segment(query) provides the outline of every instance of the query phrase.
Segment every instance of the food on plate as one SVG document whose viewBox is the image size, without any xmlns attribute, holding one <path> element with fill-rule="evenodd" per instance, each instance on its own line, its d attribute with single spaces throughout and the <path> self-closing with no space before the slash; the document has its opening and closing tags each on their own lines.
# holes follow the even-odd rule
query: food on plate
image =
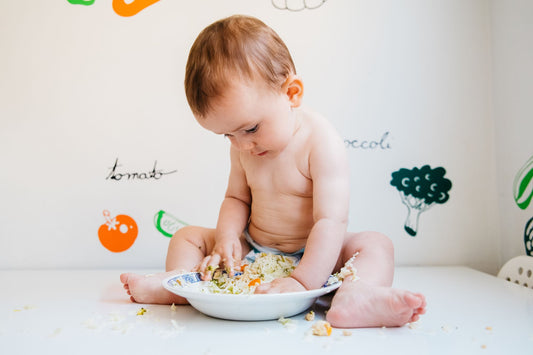
<svg viewBox="0 0 533 355">
<path fill-rule="evenodd" d="M 265 253 L 261 253 L 256 256 L 256 260 L 249 264 L 243 264 L 241 268 L 241 272 L 236 273 L 232 278 L 228 273 L 221 269 L 215 270 L 212 279 L 202 291 L 220 294 L 253 294 L 257 286 L 262 283 L 267 283 L 279 278 L 290 276 L 295 267 L 295 259 L 287 256 Z"/>
<path fill-rule="evenodd" d="M 315 314 L 313 310 L 309 311 L 305 316 L 305 320 L 308 321 L 313 321 L 315 317 Z"/>
<path fill-rule="evenodd" d="M 329 277 L 327 282 L 326 282 L 325 286 L 328 286 L 340 281 L 350 281 L 354 282 L 360 279 L 357 275 L 357 270 L 354 266 L 353 263 L 358 255 L 359 253 L 357 252 L 347 261 L 340 271 L 334 274 Z"/>
</svg>

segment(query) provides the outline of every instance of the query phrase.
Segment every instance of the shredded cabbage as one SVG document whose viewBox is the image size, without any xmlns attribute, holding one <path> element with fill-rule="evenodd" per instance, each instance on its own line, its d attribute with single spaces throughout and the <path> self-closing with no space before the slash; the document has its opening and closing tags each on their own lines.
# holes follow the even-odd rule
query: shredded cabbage
<svg viewBox="0 0 533 355">
<path fill-rule="evenodd" d="M 214 273 L 212 280 L 208 282 L 203 291 L 220 294 L 253 294 L 257 286 L 261 283 L 267 283 L 279 278 L 290 276 L 295 267 L 295 259 L 289 256 L 261 253 L 256 255 L 255 261 L 250 264 L 243 264 L 243 269 L 242 273 L 236 273 L 234 277 L 230 277 L 228 273 L 218 268 Z"/>
</svg>

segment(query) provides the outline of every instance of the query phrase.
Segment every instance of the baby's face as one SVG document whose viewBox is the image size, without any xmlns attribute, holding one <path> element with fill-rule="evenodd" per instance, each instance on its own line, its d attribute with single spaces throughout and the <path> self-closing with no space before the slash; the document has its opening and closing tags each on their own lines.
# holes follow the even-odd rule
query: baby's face
<svg viewBox="0 0 533 355">
<path fill-rule="evenodd" d="M 231 85 L 206 116 L 196 119 L 204 128 L 218 134 L 222 134 L 229 138 L 233 147 L 257 157 L 275 157 L 285 149 L 298 126 L 296 118 L 291 109 L 291 101 L 282 91 L 276 92 L 269 87 L 257 81 L 239 82 Z"/>
</svg>

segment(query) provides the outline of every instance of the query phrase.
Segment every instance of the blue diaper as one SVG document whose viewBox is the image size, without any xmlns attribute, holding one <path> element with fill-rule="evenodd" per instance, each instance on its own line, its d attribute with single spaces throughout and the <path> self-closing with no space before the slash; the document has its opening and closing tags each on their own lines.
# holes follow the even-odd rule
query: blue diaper
<svg viewBox="0 0 533 355">
<path fill-rule="evenodd" d="M 276 255 L 281 255 L 293 258 L 295 261 L 295 265 L 297 265 L 302 257 L 304 253 L 304 248 L 298 251 L 291 253 L 286 253 L 274 248 L 263 246 L 254 241 L 251 237 L 249 233 L 247 227 L 244 231 L 245 239 L 247 241 L 251 248 L 250 252 L 245 256 L 246 260 L 251 263 L 255 261 L 257 254 L 264 253 L 268 253 Z"/>
</svg>

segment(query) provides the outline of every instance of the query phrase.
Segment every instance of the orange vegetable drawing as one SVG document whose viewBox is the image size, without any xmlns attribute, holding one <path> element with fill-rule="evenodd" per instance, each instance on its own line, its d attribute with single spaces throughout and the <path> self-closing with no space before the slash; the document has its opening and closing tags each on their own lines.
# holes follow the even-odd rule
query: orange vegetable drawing
<svg viewBox="0 0 533 355">
<path fill-rule="evenodd" d="M 129 17 L 135 15 L 144 9 L 150 6 L 159 1 L 160 0 L 135 0 L 130 3 L 126 3 L 125 0 L 113 0 L 112 5 L 115 12 L 119 15 L 125 17 Z"/>
<path fill-rule="evenodd" d="M 110 212 L 106 210 L 103 213 L 106 222 L 99 227 L 98 232 L 98 236 L 101 243 L 105 248 L 112 252 L 122 252 L 130 248 L 135 241 L 138 234 L 138 228 L 134 219 L 126 215 L 118 215 L 112 219 L 110 216 Z"/>
</svg>

